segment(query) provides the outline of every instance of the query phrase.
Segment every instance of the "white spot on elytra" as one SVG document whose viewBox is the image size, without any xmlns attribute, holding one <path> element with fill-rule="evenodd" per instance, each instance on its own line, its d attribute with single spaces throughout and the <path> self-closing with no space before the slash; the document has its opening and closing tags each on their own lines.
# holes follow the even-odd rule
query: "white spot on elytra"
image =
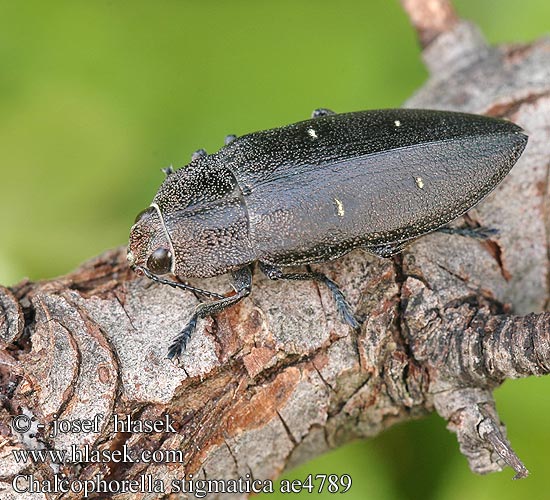
<svg viewBox="0 0 550 500">
<path fill-rule="evenodd" d="M 418 188 L 423 189 L 424 187 L 424 182 L 422 178 L 423 177 L 417 176 L 419 177 L 415 177 L 415 181 Z"/>
<path fill-rule="evenodd" d="M 318 136 L 316 132 L 313 128 L 309 128 L 311 129 L 308 129 L 308 133 L 311 137 L 315 139 L 319 137 Z"/>
<path fill-rule="evenodd" d="M 395 120 L 394 123 L 394 124 L 396 127 L 400 127 L 401 126 L 401 122 L 399 120 Z"/>
<path fill-rule="evenodd" d="M 334 197 L 334 202 L 336 206 L 337 211 L 337 215 L 340 217 L 343 217 L 345 213 L 344 206 L 342 202 L 339 199 L 335 198 Z"/>
</svg>

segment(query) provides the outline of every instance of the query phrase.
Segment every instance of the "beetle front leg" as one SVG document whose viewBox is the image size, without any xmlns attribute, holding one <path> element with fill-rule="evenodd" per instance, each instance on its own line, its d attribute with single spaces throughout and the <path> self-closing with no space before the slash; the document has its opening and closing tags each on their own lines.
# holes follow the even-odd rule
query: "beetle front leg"
<svg viewBox="0 0 550 500">
<path fill-rule="evenodd" d="M 339 288 L 336 283 L 323 274 L 318 272 L 298 273 L 283 273 L 281 269 L 265 263 L 260 262 L 260 268 L 267 277 L 272 280 L 286 279 L 291 280 L 312 280 L 325 284 L 331 293 L 336 303 L 337 309 L 341 320 L 356 330 L 360 328 L 360 324 L 354 315 L 351 307 L 345 298 L 344 294 Z"/>
<path fill-rule="evenodd" d="M 197 306 L 189 321 L 177 337 L 175 337 L 169 349 L 167 357 L 171 359 L 179 357 L 181 353 L 185 350 L 187 343 L 195 329 L 198 319 L 207 317 L 235 304 L 250 294 L 252 282 L 252 273 L 250 267 L 247 266 L 232 273 L 232 285 L 237 293 L 235 295 L 211 302 L 202 303 Z"/>
</svg>

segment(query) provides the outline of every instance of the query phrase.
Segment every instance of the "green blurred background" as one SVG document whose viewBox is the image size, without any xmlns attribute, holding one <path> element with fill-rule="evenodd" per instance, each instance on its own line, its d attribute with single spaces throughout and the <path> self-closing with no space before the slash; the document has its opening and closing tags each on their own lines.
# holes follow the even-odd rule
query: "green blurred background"
<svg viewBox="0 0 550 500">
<path fill-rule="evenodd" d="M 0 210 L 1 216 L 0 283 L 10 285 L 27 276 L 35 280 L 69 272 L 84 260 L 110 247 L 124 244 L 135 215 L 148 205 L 163 177 L 160 167 L 185 165 L 193 151 L 201 147 L 211 152 L 219 148 L 226 133 L 242 134 L 307 118 L 315 107 L 328 107 L 340 111 L 399 106 L 426 79 L 414 33 L 396 0 L 360 0 L 199 1 L 42 1 L 10 2 L 0 0 Z M 366 443 L 353 443 L 286 475 L 303 479 L 308 472 L 350 473 L 354 483 L 346 498 L 400 499 L 518 498 L 548 498 L 550 481 L 549 381 L 544 378 L 510 382 L 497 391 L 497 403 L 517 451 L 533 473 L 529 479 L 512 483 L 510 470 L 482 478 L 470 473 L 454 439 L 437 416 L 397 427 Z M 549 0 L 455 0 L 459 14 L 476 22 L 492 43 L 528 41 L 550 32 L 550 4 Z"/>
</svg>

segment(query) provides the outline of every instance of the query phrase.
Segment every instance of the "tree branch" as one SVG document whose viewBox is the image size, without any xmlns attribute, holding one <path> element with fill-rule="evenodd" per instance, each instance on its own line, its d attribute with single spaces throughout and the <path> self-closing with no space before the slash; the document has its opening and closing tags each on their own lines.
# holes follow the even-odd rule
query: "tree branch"
<svg viewBox="0 0 550 500">
<path fill-rule="evenodd" d="M 464 219 L 470 224 L 498 229 L 498 235 L 484 242 L 439 232 L 420 239 L 391 261 L 353 252 L 339 261 L 320 266 L 342 289 L 365 322 L 357 336 L 339 322 L 329 293 L 310 282 L 270 282 L 256 272 L 252 296 L 198 327 L 178 368 L 164 358 L 171 338 L 178 333 L 196 303 L 194 296 L 135 277 L 126 266 L 124 248 L 108 251 L 67 276 L 47 282 L 23 282 L 10 289 L 0 288 L 0 381 L 2 389 L 0 475 L 8 492 L 15 474 L 32 473 L 41 480 L 63 471 L 69 478 L 87 479 L 101 473 L 106 480 L 135 479 L 148 472 L 170 489 L 170 481 L 190 474 L 202 478 L 233 478 L 250 474 L 255 478 L 273 478 L 286 469 L 353 438 L 374 436 L 393 424 L 436 411 L 447 420 L 473 470 L 482 473 L 499 470 L 507 463 L 522 478 L 528 472 L 511 448 L 495 408 L 492 391 L 506 379 L 545 374 L 550 370 L 550 313 L 542 313 L 549 300 L 548 220 L 548 183 L 550 148 L 550 43 L 547 39 L 522 47 L 488 48 L 472 26 L 457 20 L 446 2 L 428 3 L 444 13 L 429 23 L 413 1 L 404 2 L 426 47 L 424 54 L 432 76 L 407 106 L 464 110 L 511 118 L 525 128 L 530 137 L 526 152 L 500 187 Z M 65 449 L 87 445 L 110 451 L 176 450 L 182 453 L 179 460 L 166 459 L 160 463 L 83 461 L 58 465 L 17 462 L 12 452 L 27 449 Z M 138 433 L 113 428 L 113 415 L 138 421 L 171 419 L 169 432 Z M 91 421 L 99 414 L 97 431 L 51 434 L 53 421 Z M 15 414 L 37 418 L 28 432 L 16 433 L 9 427 Z M 224 279 L 209 279 L 208 289 L 224 291 Z"/>
<path fill-rule="evenodd" d="M 420 43 L 423 50 L 427 47 L 440 35 L 451 30 L 457 24 L 459 20 L 450 1 L 446 0 L 400 0 L 403 7 L 410 18 L 411 22 L 418 33 Z"/>
</svg>

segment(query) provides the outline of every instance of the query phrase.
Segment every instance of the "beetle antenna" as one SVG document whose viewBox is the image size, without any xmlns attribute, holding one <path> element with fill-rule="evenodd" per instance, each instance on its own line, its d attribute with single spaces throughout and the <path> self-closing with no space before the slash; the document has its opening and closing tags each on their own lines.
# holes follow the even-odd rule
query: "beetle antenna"
<svg viewBox="0 0 550 500">
<path fill-rule="evenodd" d="M 169 280 L 161 278 L 154 274 L 144 267 L 140 266 L 132 266 L 132 268 L 135 272 L 144 274 L 146 277 L 158 283 L 168 285 L 174 288 L 178 288 L 192 291 L 200 294 L 206 296 L 213 298 L 222 299 L 226 297 L 217 293 L 193 287 L 187 284 Z"/>
</svg>

